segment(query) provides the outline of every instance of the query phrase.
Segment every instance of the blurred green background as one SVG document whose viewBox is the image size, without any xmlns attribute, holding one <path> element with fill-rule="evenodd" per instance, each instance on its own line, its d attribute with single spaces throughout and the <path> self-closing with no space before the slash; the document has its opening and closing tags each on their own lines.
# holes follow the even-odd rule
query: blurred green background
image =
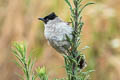
<svg viewBox="0 0 120 80">
<path fill-rule="evenodd" d="M 33 58 L 37 57 L 37 61 L 34 67 L 41 66 L 45 65 L 48 71 L 49 79 L 51 80 L 55 78 L 60 78 L 65 77 L 66 73 L 63 67 L 64 63 L 64 61 L 63 57 L 54 50 L 48 43 L 44 36 L 44 27 L 42 22 L 38 21 L 38 17 L 43 17 L 47 15 L 52 12 L 54 12 L 65 21 L 70 21 L 70 12 L 68 7 L 64 0 L 0 0 L 0 80 L 19 80 L 18 75 L 17 77 L 16 72 L 21 73 L 22 75 L 22 73 L 18 67 L 14 64 L 12 60 L 16 59 L 15 58 L 11 53 L 11 46 L 13 41 L 26 41 L 28 46 L 28 54 L 31 50 L 33 53 Z M 88 66 L 85 70 L 90 69 L 92 69 L 97 70 L 91 74 L 91 80 L 120 80 L 120 0 L 83 0 L 84 2 L 83 3 L 90 1 L 97 3 L 95 4 L 87 7 L 82 14 L 83 16 L 83 20 L 85 23 L 84 27 L 83 27 L 81 39 L 82 43 L 80 47 L 81 48 L 82 48 L 87 45 L 90 47 L 90 48 L 82 52 L 86 55 Z"/>
</svg>

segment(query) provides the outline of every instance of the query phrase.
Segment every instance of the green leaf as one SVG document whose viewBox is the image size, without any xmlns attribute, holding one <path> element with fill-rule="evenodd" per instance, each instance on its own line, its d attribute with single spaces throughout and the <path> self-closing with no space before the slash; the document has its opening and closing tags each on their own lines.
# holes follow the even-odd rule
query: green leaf
<svg viewBox="0 0 120 80">
<path fill-rule="evenodd" d="M 16 54 L 14 54 L 16 57 L 21 63 L 22 64 L 23 64 L 23 60 L 20 58 L 21 57 Z"/>
<path fill-rule="evenodd" d="M 24 71 L 25 70 L 23 66 L 21 66 L 23 65 L 14 60 L 13 62 L 21 69 Z"/>
<path fill-rule="evenodd" d="M 91 47 L 89 47 L 89 46 L 86 46 L 80 50 L 84 50 Z"/>
<path fill-rule="evenodd" d="M 29 66 L 29 71 L 31 72 L 36 60 L 35 60 L 31 61 L 31 62 Z"/>
<path fill-rule="evenodd" d="M 81 31 L 82 28 L 84 24 L 82 21 L 80 24 L 79 30 Z"/>
<path fill-rule="evenodd" d="M 23 45 L 24 47 L 24 54 L 26 54 L 27 47 L 25 42 Z"/>
<path fill-rule="evenodd" d="M 70 18 L 70 19 L 72 23 L 72 28 L 74 28 L 74 22 L 72 18 Z"/>
<path fill-rule="evenodd" d="M 82 72 L 82 74 L 87 75 L 90 73 L 96 71 L 94 70 L 89 70 L 85 72 Z"/>
<path fill-rule="evenodd" d="M 65 1 L 68 5 L 69 6 L 72 13 L 74 13 L 72 7 L 71 2 L 70 4 L 69 0 L 65 0 Z"/>
<path fill-rule="evenodd" d="M 78 3 L 79 4 L 84 0 L 79 0 Z"/>
<path fill-rule="evenodd" d="M 82 21 L 82 16 L 80 14 L 79 19 L 79 25 Z"/>
<path fill-rule="evenodd" d="M 24 77 L 18 73 L 14 73 L 22 80 L 24 80 Z"/>
<path fill-rule="evenodd" d="M 96 3 L 90 2 L 89 2 L 83 6 L 80 10 L 78 14 L 79 15 L 80 15 L 84 8 L 88 6 L 89 5 L 94 4 Z"/>
<path fill-rule="evenodd" d="M 24 52 L 21 48 L 19 43 L 15 42 L 17 43 L 14 43 L 14 47 L 16 48 L 16 52 L 17 50 L 20 54 L 22 58 L 24 56 L 23 53 Z"/>
<path fill-rule="evenodd" d="M 30 65 L 32 64 L 31 60 L 32 62 L 32 52 L 31 52 L 28 58 L 27 65 L 28 63 L 28 68 L 32 67 Z"/>
<path fill-rule="evenodd" d="M 21 59 L 21 57 L 18 52 L 14 49 L 12 49 L 12 51 L 15 56 L 19 56 Z"/>
<path fill-rule="evenodd" d="M 66 38 L 66 39 L 70 44 L 71 45 L 72 45 L 72 41 L 67 34 L 65 34 Z"/>
</svg>

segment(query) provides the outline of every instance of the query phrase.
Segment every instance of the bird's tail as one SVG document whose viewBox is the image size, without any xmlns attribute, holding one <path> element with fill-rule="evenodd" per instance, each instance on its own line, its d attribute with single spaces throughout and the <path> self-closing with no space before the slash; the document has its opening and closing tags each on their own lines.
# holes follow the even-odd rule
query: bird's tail
<svg viewBox="0 0 120 80">
<path fill-rule="evenodd" d="M 80 69 L 84 69 L 87 65 L 86 60 L 84 56 L 78 56 L 77 58 L 78 66 Z"/>
</svg>

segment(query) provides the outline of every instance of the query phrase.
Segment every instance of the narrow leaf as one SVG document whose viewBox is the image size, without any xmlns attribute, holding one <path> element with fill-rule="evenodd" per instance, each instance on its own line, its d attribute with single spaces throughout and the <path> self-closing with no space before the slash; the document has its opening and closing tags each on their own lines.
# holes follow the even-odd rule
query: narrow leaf
<svg viewBox="0 0 120 80">
<path fill-rule="evenodd" d="M 80 10 L 78 14 L 80 15 L 84 8 L 88 6 L 89 5 L 94 4 L 96 3 L 90 2 L 89 2 L 83 6 Z"/>
<path fill-rule="evenodd" d="M 18 73 L 14 73 L 22 80 L 24 80 L 24 77 Z"/>
</svg>

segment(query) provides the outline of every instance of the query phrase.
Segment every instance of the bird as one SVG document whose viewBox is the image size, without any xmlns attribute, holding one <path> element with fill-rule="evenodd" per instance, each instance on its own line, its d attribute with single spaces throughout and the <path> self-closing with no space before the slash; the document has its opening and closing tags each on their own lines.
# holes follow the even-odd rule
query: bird
<svg viewBox="0 0 120 80">
<path fill-rule="evenodd" d="M 70 42 L 67 40 L 66 35 L 71 39 L 73 38 L 73 34 L 72 34 L 74 30 L 73 29 L 69 24 L 68 22 L 65 22 L 60 18 L 53 12 L 48 15 L 42 18 L 38 18 L 38 20 L 40 20 L 44 22 L 44 28 L 45 26 L 44 33 L 45 37 L 53 48 L 58 52 L 62 54 L 67 54 L 67 50 L 65 50 L 70 48 Z M 80 63 L 79 65 L 80 69 L 83 69 L 86 65 L 86 61 L 84 60 L 82 60 L 78 63 Z M 80 57 L 79 55 L 77 58 L 78 62 L 79 61 Z"/>
</svg>

